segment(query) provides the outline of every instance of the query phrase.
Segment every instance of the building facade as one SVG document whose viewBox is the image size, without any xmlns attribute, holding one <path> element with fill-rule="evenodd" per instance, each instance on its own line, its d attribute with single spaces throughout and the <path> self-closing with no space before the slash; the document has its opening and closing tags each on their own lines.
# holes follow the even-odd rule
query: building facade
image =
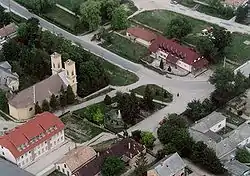
<svg viewBox="0 0 250 176">
<path fill-rule="evenodd" d="M 32 86 L 25 89 L 14 95 L 10 98 L 8 102 L 9 108 L 9 114 L 15 118 L 19 120 L 25 120 L 30 118 L 35 115 L 35 105 L 37 101 L 40 106 L 45 99 L 49 101 L 52 94 L 56 95 L 58 98 L 62 86 L 66 90 L 69 84 L 72 88 L 73 92 L 77 95 L 77 78 L 75 66 L 75 62 L 71 60 L 67 60 L 64 64 L 64 69 L 62 66 L 62 62 L 61 55 L 57 53 L 53 53 L 51 56 L 51 65 L 52 75 L 48 78 L 42 81 L 37 83 Z"/>
<path fill-rule="evenodd" d="M 22 168 L 23 168 L 35 161 L 41 156 L 45 154 L 64 142 L 64 125 L 58 117 L 53 114 L 48 112 L 41 113 L 43 114 L 38 114 L 32 119 L 24 124 L 17 127 L 7 132 L 2 136 L 0 138 L 0 156 L 8 160 Z"/>
</svg>

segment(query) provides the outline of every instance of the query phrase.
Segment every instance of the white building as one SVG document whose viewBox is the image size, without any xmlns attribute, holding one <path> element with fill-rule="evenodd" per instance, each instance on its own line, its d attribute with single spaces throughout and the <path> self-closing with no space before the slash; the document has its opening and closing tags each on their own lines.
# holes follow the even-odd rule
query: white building
<svg viewBox="0 0 250 176">
<path fill-rule="evenodd" d="M 44 112 L 35 116 L 33 119 L 5 133 L 5 135 L 0 137 L 0 156 L 8 160 L 22 168 L 23 168 L 38 159 L 38 158 L 64 142 L 64 125 L 58 117 L 53 114 L 48 112 Z"/>
</svg>

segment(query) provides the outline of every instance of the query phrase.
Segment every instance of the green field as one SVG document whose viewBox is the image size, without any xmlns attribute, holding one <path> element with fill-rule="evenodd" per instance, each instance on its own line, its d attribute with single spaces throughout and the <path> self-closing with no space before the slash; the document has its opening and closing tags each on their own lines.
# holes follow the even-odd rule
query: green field
<svg viewBox="0 0 250 176">
<path fill-rule="evenodd" d="M 153 94 L 153 98 L 156 100 L 162 101 L 167 103 L 172 102 L 173 98 L 173 95 L 167 91 L 164 89 L 154 84 L 148 84 L 149 87 Z M 145 91 L 146 85 L 142 85 L 144 86 L 141 86 L 137 88 L 132 90 L 134 92 L 137 94 L 141 95 L 143 96 Z M 164 92 L 166 91 L 165 96 L 164 98 Z"/>
<path fill-rule="evenodd" d="M 100 45 L 103 47 L 119 55 L 124 58 L 136 63 L 139 63 L 140 59 L 144 57 L 148 54 L 148 49 L 145 47 L 126 38 L 114 33 L 110 33 L 111 37 L 112 38 L 111 43 L 105 42 L 102 44 Z"/>
</svg>

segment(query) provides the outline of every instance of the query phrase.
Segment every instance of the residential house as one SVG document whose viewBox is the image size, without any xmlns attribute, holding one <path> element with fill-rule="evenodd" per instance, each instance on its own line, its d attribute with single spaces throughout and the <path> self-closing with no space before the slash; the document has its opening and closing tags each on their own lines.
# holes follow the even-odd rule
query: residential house
<svg viewBox="0 0 250 176">
<path fill-rule="evenodd" d="M 152 56 L 160 60 L 162 59 L 168 63 L 176 67 L 179 67 L 189 72 L 195 73 L 200 71 L 206 69 L 208 65 L 208 61 L 202 56 L 197 53 L 194 49 L 183 46 L 176 41 L 167 39 L 162 36 L 158 36 L 152 43 L 149 48 L 150 52 L 151 52 Z"/>
<path fill-rule="evenodd" d="M 126 36 L 130 38 L 130 39 L 143 45 L 147 47 L 149 47 L 152 43 L 157 37 L 158 36 L 154 33 L 146 29 L 137 27 L 130 27 L 132 28 L 128 28 L 126 32 Z"/>
<path fill-rule="evenodd" d="M 0 167 L 1 173 L 0 175 L 3 176 L 32 176 L 34 175 L 18 167 L 14 164 L 2 158 L 0 158 Z"/>
<path fill-rule="evenodd" d="M 16 35 L 17 30 L 17 26 L 13 23 L 10 24 L 1 28 L 0 31 L 0 44 L 3 44 L 7 39 L 12 38 Z"/>
<path fill-rule="evenodd" d="M 107 157 L 114 156 L 120 157 L 125 163 L 131 166 L 134 166 L 138 156 L 141 152 L 146 152 L 146 151 L 145 147 L 140 144 L 129 138 L 125 138 L 118 141 L 107 149 L 103 151 L 99 152 L 97 152 L 96 157 L 92 158 L 92 157 L 94 153 L 92 150 L 90 155 L 88 155 L 88 161 L 84 160 L 85 164 L 82 165 L 70 174 L 72 174 L 72 176 L 98 176 L 100 175 L 102 166 L 104 161 Z"/>
<path fill-rule="evenodd" d="M 147 172 L 147 176 L 184 176 L 185 174 L 185 169 L 186 165 L 182 159 L 178 154 L 179 153 L 175 153 L 170 156 L 168 156 L 165 158 L 164 158 L 158 163 L 154 166 L 153 165 L 153 169 L 152 169 Z"/>
<path fill-rule="evenodd" d="M 76 76 L 75 62 L 71 60 L 67 60 L 64 64 L 64 68 L 62 68 L 62 62 L 61 55 L 57 53 L 53 53 L 51 56 L 51 64 L 52 76 L 42 81 L 37 83 L 32 86 L 21 91 L 9 99 L 8 103 L 9 107 L 9 114 L 15 118 L 19 120 L 23 120 L 31 118 L 35 115 L 35 105 L 37 101 L 41 105 L 45 99 L 49 101 L 52 94 L 55 94 L 58 98 L 62 86 L 65 90 L 69 84 L 72 88 L 75 94 L 77 93 L 77 83 Z"/>
<path fill-rule="evenodd" d="M 231 160 L 233 161 L 230 161 L 224 164 L 224 168 L 227 169 L 228 173 L 232 176 L 249 176 L 250 174 L 250 168 L 244 164 L 239 162 L 240 161 L 235 160 Z"/>
<path fill-rule="evenodd" d="M 82 146 L 72 150 L 63 157 L 60 161 L 56 163 L 56 169 L 61 172 L 68 176 L 72 176 L 72 172 L 73 173 L 79 169 L 80 167 L 94 159 L 95 159 L 96 155 L 96 153 L 94 149 L 90 147 L 86 146 Z"/>
<path fill-rule="evenodd" d="M 12 67 L 9 63 L 8 61 L 2 61 L 4 62 L 0 62 L 0 88 L 4 90 L 9 91 L 9 90 L 13 92 L 18 91 L 19 87 L 19 77 L 17 73 L 16 72 L 12 72 Z"/>
<path fill-rule="evenodd" d="M 234 70 L 234 74 L 237 74 L 237 72 L 241 72 L 244 76 L 248 78 L 250 74 L 250 60 L 246 62 Z"/>
<path fill-rule="evenodd" d="M 220 135 L 217 133 L 225 127 L 226 127 L 226 117 L 222 115 L 223 114 L 217 112 L 213 112 L 213 113 L 202 119 L 189 128 L 189 132 L 195 141 L 202 141 L 207 145 L 214 150 L 218 158 L 225 162 L 226 161 L 233 159 L 235 156 L 235 152 L 238 147 L 242 147 L 250 143 L 250 124 L 246 123 L 244 123 L 234 130 L 229 133 L 225 136 Z"/>
<path fill-rule="evenodd" d="M 5 132 L 6 135 L 0 136 L 0 156 L 8 160 L 17 165 L 21 168 L 23 168 L 28 165 L 35 161 L 41 156 L 45 154 L 64 142 L 64 125 L 58 117 L 53 114 L 48 112 L 43 112 L 45 113 L 37 114 L 35 117 L 24 124 L 17 127 L 9 131 Z"/>
</svg>

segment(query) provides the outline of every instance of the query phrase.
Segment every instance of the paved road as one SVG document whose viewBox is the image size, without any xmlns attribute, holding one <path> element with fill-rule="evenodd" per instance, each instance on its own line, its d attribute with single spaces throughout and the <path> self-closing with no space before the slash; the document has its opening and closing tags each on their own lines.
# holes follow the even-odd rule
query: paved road
<svg viewBox="0 0 250 176">
<path fill-rule="evenodd" d="M 138 8 L 142 10 L 146 10 L 163 9 L 172 11 L 188 16 L 198 19 L 206 21 L 212 23 L 216 24 L 229 30 L 233 32 L 249 33 L 250 35 L 250 26 L 243 25 L 235 22 L 232 20 L 226 20 L 215 17 L 210 16 L 203 13 L 198 12 L 191 9 L 183 6 L 179 4 L 175 5 L 170 3 L 170 0 L 133 0 L 135 4 Z"/>
</svg>

